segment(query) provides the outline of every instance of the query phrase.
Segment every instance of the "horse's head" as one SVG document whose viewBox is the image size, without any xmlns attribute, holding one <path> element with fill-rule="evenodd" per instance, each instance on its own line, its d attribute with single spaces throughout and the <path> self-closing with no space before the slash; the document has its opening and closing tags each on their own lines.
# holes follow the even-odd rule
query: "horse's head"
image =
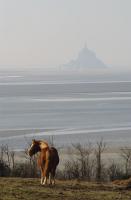
<svg viewBox="0 0 131 200">
<path fill-rule="evenodd" d="M 47 143 L 43 141 L 32 140 L 32 143 L 29 149 L 28 148 L 28 152 L 29 156 L 31 156 L 35 154 L 43 149 L 47 148 L 48 147 L 48 143 Z"/>
<path fill-rule="evenodd" d="M 33 140 L 32 139 L 32 143 L 29 149 L 28 148 L 28 152 L 29 156 L 31 156 L 38 152 L 39 151 L 40 151 L 39 141 Z"/>
</svg>

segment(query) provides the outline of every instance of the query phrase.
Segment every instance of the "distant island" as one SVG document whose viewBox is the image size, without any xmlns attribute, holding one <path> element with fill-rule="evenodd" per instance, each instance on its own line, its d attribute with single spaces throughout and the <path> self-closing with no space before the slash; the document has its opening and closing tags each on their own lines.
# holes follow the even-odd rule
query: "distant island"
<svg viewBox="0 0 131 200">
<path fill-rule="evenodd" d="M 84 69 L 97 69 L 104 68 L 108 67 L 104 64 L 103 60 L 102 62 L 99 58 L 97 58 L 95 53 L 87 48 L 87 45 L 85 44 L 84 48 L 82 48 L 78 55 L 78 57 L 74 60 L 69 61 L 68 63 L 63 65 L 64 68 L 77 69 L 81 68 Z"/>
</svg>

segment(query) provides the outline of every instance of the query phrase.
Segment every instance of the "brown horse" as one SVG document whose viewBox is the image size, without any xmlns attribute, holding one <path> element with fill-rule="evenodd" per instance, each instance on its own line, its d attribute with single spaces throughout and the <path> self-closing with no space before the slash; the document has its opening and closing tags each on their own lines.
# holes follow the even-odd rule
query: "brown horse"
<svg viewBox="0 0 131 200">
<path fill-rule="evenodd" d="M 59 163 L 59 156 L 57 150 L 53 147 L 49 147 L 48 143 L 44 141 L 38 140 L 32 140 L 32 143 L 29 149 L 28 150 L 28 154 L 31 156 L 37 153 L 38 152 L 40 152 L 38 159 L 38 166 L 40 167 L 41 171 L 41 184 L 43 185 L 47 184 L 48 177 L 49 179 L 49 184 L 55 184 L 55 174 L 56 168 Z M 53 178 L 53 182 L 52 180 Z"/>
</svg>

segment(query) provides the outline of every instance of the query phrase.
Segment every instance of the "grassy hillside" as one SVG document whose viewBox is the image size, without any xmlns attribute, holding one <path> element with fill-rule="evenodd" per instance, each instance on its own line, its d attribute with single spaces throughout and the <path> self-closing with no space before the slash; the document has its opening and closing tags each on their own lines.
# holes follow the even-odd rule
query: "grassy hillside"
<svg viewBox="0 0 131 200">
<path fill-rule="evenodd" d="M 42 200 L 46 199 L 47 200 L 51 199 L 56 200 L 131 200 L 131 191 L 127 190 L 123 188 L 120 188 L 111 184 L 100 184 L 84 182 L 72 181 L 58 181 L 56 182 L 56 186 L 48 187 L 50 186 L 41 186 L 40 184 L 40 180 L 38 179 L 32 179 L 12 178 L 0 178 L 0 200 Z"/>
</svg>

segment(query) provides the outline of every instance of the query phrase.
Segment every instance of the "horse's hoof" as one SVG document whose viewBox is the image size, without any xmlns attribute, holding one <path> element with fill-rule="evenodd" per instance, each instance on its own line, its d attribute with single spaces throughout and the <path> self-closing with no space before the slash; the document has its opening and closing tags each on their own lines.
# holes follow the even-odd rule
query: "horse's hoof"
<svg viewBox="0 0 131 200">
<path fill-rule="evenodd" d="M 46 186 L 48 184 L 46 183 L 42 183 L 43 186 Z"/>
</svg>

